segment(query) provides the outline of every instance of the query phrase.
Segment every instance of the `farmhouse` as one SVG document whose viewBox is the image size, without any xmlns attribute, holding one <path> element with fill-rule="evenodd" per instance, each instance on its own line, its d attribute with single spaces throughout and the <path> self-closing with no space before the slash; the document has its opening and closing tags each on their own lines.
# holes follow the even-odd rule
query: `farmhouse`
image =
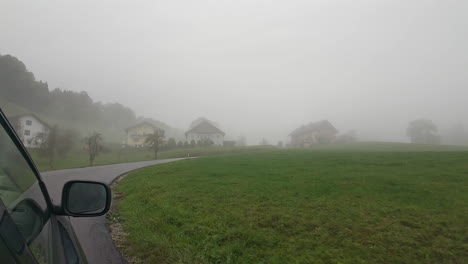
<svg viewBox="0 0 468 264">
<path fill-rule="evenodd" d="M 335 136 L 338 132 L 334 126 L 327 120 L 323 120 L 318 122 L 313 122 L 307 125 L 303 125 L 292 132 L 288 135 L 292 138 L 290 144 L 293 147 L 303 147 L 301 148 L 309 147 L 316 144 L 327 143 L 332 142 L 335 138 Z"/>
<path fill-rule="evenodd" d="M 15 116 L 10 118 L 11 122 L 19 137 L 23 143 L 25 147 L 32 148 L 38 148 L 41 142 L 35 142 L 34 139 L 39 136 L 42 136 L 49 133 L 51 127 L 47 123 L 43 121 L 36 115 L 31 113 L 32 114 L 26 114 Z"/>
<path fill-rule="evenodd" d="M 125 130 L 127 135 L 126 141 L 126 145 L 128 146 L 137 147 L 143 147 L 145 144 L 146 139 L 148 134 L 152 134 L 157 130 L 162 130 L 157 127 L 149 122 L 144 121 L 137 124 L 128 128 Z"/>
<path fill-rule="evenodd" d="M 197 143 L 200 141 L 205 141 L 212 140 L 213 144 L 218 146 L 222 146 L 223 144 L 225 133 L 212 124 L 211 122 L 207 121 L 202 121 L 193 127 L 185 133 L 186 139 L 189 143 L 193 141 Z"/>
</svg>

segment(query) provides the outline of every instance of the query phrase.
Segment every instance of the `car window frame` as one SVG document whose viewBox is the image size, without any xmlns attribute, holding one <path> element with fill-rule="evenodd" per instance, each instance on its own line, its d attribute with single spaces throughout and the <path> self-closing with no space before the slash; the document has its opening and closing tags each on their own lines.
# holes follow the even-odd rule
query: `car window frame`
<svg viewBox="0 0 468 264">
<path fill-rule="evenodd" d="M 40 189 L 47 206 L 46 210 L 44 212 L 44 222 L 47 222 L 53 212 L 54 207 L 51 199 L 45 184 L 37 168 L 25 147 L 19 138 L 18 134 L 16 132 L 10 122 L 9 122 L 2 109 L 0 107 L 0 123 L 2 127 L 8 135 L 17 148 L 28 165 L 30 170 L 32 171 L 35 176 Z"/>
</svg>

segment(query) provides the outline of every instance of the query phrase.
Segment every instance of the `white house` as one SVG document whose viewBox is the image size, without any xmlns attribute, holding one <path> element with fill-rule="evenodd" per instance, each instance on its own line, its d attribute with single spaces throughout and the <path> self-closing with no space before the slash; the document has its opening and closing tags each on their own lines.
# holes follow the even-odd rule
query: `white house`
<svg viewBox="0 0 468 264">
<path fill-rule="evenodd" d="M 193 127 L 185 133 L 186 138 L 189 143 L 191 143 L 193 139 L 197 144 L 197 142 L 207 140 L 211 140 L 214 144 L 215 145 L 222 146 L 223 144 L 225 133 L 219 129 L 211 123 L 207 121 L 203 121 Z"/>
<path fill-rule="evenodd" d="M 33 114 L 26 114 L 22 115 L 16 116 L 10 118 L 12 124 L 18 135 L 22 141 L 25 146 L 29 148 L 38 148 L 38 145 L 34 144 L 33 139 L 37 136 L 41 135 L 48 134 L 50 129 L 49 125 Z"/>
<path fill-rule="evenodd" d="M 150 122 L 145 121 L 137 124 L 126 129 L 127 137 L 126 144 L 127 146 L 138 147 L 143 147 L 149 134 L 152 134 L 156 132 L 154 131 L 158 131 L 163 134 L 162 135 L 164 138 L 164 130 L 160 129 Z"/>
</svg>

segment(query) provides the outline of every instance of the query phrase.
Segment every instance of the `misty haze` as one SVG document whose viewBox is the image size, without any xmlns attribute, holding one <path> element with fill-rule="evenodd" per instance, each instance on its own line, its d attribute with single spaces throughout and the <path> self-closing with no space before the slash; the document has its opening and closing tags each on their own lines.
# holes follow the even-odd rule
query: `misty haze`
<svg viewBox="0 0 468 264">
<path fill-rule="evenodd" d="M 57 88 L 75 91 L 85 91 L 96 101 L 122 103 L 142 115 L 166 122 L 175 128 L 186 129 L 192 120 L 201 116 L 218 121 L 233 139 L 240 135 L 246 135 L 250 144 L 256 144 L 264 137 L 273 142 L 287 139 L 287 134 L 299 125 L 324 119 L 331 120 L 340 131 L 357 130 L 360 140 L 409 141 L 404 132 L 410 120 L 421 118 L 431 119 L 443 130 L 461 124 L 466 126 L 468 107 L 466 103 L 468 81 L 466 74 L 468 63 L 466 28 L 468 21 L 465 17 L 468 3 L 457 1 L 295 1 L 287 3 L 283 1 L 137 1 L 92 1 L 76 3 L 53 1 L 47 4 L 37 2 L 7 1 L 2 4 L 0 29 L 2 33 L 0 44 L 1 53 L 14 55 L 23 61 L 39 80 L 47 81 L 50 89 Z"/>
<path fill-rule="evenodd" d="M 100 0 L 70 1 L 0 1 L 0 105 L 2 114 L 0 182 L 0 197 L 37 262 L 48 263 L 56 254 L 44 240 L 51 224 L 42 219 L 38 234 L 27 236 L 24 225 L 15 214 L 32 181 L 45 182 L 48 194 L 38 204 L 56 204 L 53 214 L 79 218 L 63 205 L 69 180 L 86 180 L 109 184 L 137 168 L 111 188 L 115 198 L 106 221 L 98 214 L 65 225 L 73 240 L 75 256 L 59 253 L 61 257 L 94 263 L 289 263 L 467 263 L 468 178 L 468 2 L 431 0 L 281 1 L 277 0 L 123 1 Z M 20 178 L 31 165 L 30 179 Z M 90 230 L 93 222 L 103 233 Z M 93 237 L 101 233 L 102 241 Z"/>
</svg>

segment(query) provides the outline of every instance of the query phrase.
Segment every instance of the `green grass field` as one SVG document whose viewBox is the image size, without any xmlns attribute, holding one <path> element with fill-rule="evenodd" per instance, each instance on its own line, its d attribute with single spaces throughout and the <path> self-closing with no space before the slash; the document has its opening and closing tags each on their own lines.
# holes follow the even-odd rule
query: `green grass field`
<svg viewBox="0 0 468 264">
<path fill-rule="evenodd" d="M 468 263 L 468 152 L 400 152 L 356 151 L 276 150 L 272 151 L 186 160 L 142 169 L 127 176 L 115 188 L 123 197 L 117 204 L 111 219 L 117 219 L 128 234 L 121 249 L 127 256 L 135 256 L 144 263 Z"/>
</svg>

